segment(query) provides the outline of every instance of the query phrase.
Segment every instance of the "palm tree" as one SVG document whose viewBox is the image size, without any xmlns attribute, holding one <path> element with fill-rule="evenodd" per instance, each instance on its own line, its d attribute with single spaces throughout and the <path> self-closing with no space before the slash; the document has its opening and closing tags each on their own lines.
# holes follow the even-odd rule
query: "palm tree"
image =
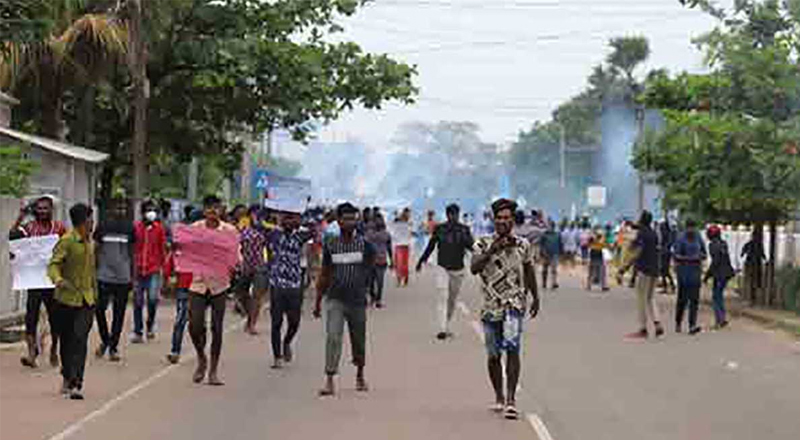
<svg viewBox="0 0 800 440">
<path fill-rule="evenodd" d="M 79 0 L 51 0 L 45 11 L 47 17 L 36 17 L 49 23 L 48 29 L 38 40 L 20 41 L 5 40 L 1 42 L 4 50 L 0 51 L 0 89 L 14 89 L 22 87 L 32 87 L 37 98 L 41 120 L 40 130 L 43 135 L 63 140 L 64 134 L 62 117 L 64 94 L 72 86 L 90 84 L 98 81 L 108 66 L 124 58 L 127 52 L 127 29 L 124 22 L 116 13 L 119 7 L 118 2 Z"/>
</svg>

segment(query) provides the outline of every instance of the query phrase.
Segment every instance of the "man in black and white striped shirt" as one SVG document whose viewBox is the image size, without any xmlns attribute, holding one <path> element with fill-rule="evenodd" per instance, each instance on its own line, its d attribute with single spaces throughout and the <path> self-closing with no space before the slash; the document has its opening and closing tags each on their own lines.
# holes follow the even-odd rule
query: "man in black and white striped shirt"
<svg viewBox="0 0 800 440">
<path fill-rule="evenodd" d="M 350 331 L 353 361 L 357 369 L 356 390 L 366 392 L 368 388 L 364 375 L 365 355 L 367 290 L 371 268 L 375 259 L 375 248 L 365 240 L 364 236 L 356 232 L 358 209 L 350 203 L 343 203 L 336 208 L 341 234 L 328 240 L 323 246 L 323 263 L 322 272 L 318 282 L 314 316 L 319 318 L 321 314 L 322 296 L 326 297 L 326 361 L 325 369 L 326 379 L 324 387 L 320 391 L 320 395 L 325 396 L 333 395 L 335 391 L 333 378 L 337 374 L 341 356 L 345 320 Z"/>
</svg>

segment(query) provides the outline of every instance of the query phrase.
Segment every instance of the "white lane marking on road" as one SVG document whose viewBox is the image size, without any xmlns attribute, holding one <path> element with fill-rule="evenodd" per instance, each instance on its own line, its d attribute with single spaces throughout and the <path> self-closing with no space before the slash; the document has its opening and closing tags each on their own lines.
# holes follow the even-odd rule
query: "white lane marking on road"
<svg viewBox="0 0 800 440">
<path fill-rule="evenodd" d="M 114 398 L 107 402 L 102 406 L 71 425 L 59 433 L 52 436 L 47 440 L 64 440 L 69 438 L 82 429 L 87 423 L 104 415 L 116 406 L 168 374 L 178 368 L 180 364 L 174 364 L 160 370 Z M 229 325 L 224 329 L 224 333 L 226 334 L 246 322 L 246 318 Z M 191 354 L 184 359 L 191 360 L 195 358 L 197 354 Z"/>
<path fill-rule="evenodd" d="M 534 413 L 526 414 L 526 418 L 528 422 L 532 427 L 538 436 L 539 440 L 554 440 L 550 433 L 546 426 L 542 420 L 538 415 Z"/>
</svg>

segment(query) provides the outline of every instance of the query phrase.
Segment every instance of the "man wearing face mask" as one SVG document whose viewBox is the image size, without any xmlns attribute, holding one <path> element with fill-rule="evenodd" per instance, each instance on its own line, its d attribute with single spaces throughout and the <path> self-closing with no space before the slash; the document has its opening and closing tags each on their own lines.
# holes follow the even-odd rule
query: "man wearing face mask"
<svg viewBox="0 0 800 440">
<path fill-rule="evenodd" d="M 158 220 L 158 206 L 152 201 L 148 200 L 142 204 L 141 209 L 143 219 L 134 224 L 135 243 L 134 254 L 135 265 L 134 308 L 134 334 L 130 342 L 137 343 L 144 343 L 144 322 L 143 311 L 146 298 L 148 313 L 146 326 L 148 340 L 155 339 L 154 326 L 161 285 L 161 272 L 166 260 L 167 240 L 166 232 L 162 224 Z"/>
<path fill-rule="evenodd" d="M 51 329 L 51 343 L 50 362 L 52 366 L 58 366 L 58 340 L 54 318 L 54 289 L 30 289 L 27 293 L 25 324 L 26 331 L 25 340 L 27 347 L 27 355 L 21 358 L 21 363 L 28 367 L 34 368 L 38 365 L 36 359 L 39 353 L 37 338 L 37 331 L 41 306 L 44 302 Z M 27 205 L 23 207 L 17 220 L 10 230 L 14 232 L 21 232 L 22 237 L 38 237 L 52 235 L 62 236 L 67 232 L 63 223 L 53 219 L 53 200 L 48 196 L 38 198 L 32 205 Z M 24 219 L 29 215 L 33 215 L 34 219 L 23 224 Z"/>
<path fill-rule="evenodd" d="M 93 243 L 91 237 L 93 227 L 92 210 L 89 206 L 80 203 L 70 208 L 70 217 L 73 227 L 71 231 L 61 237 L 55 248 L 48 266 L 48 276 L 56 286 L 55 297 L 55 320 L 61 342 L 62 375 L 63 379 L 62 394 L 73 400 L 83 400 L 82 394 L 84 370 L 87 353 L 88 337 L 92 326 L 97 293 L 95 288 L 96 280 L 96 269 Z"/>
</svg>

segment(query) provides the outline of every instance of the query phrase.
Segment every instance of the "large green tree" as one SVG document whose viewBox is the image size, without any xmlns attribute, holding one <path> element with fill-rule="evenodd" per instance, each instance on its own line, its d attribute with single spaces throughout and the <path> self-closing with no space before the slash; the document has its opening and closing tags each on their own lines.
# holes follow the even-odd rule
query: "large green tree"
<svg viewBox="0 0 800 440">
<path fill-rule="evenodd" d="M 64 112 L 67 95 L 76 88 L 97 82 L 107 69 L 123 57 L 127 49 L 126 28 L 112 10 L 86 0 L 53 0 L 41 6 L 20 9 L 25 16 L 21 23 L 41 23 L 44 27 L 32 27 L 39 32 L 22 33 L 23 38 L 7 36 L 2 40 L 4 49 L 0 54 L 0 89 L 9 89 L 19 97 L 38 131 L 49 137 L 63 139 Z"/>
<path fill-rule="evenodd" d="M 219 156 L 219 160 L 209 161 L 229 176 L 238 168 L 245 143 L 253 135 L 265 130 L 281 128 L 290 130 L 297 139 L 304 140 L 318 127 L 356 106 L 374 109 L 389 100 L 409 103 L 417 91 L 413 84 L 414 68 L 383 55 L 365 53 L 353 42 L 333 43 L 330 35 L 341 30 L 337 23 L 341 17 L 354 14 L 364 2 L 351 0 L 279 0 L 268 2 L 257 0 L 161 0 L 146 2 L 142 21 L 149 95 L 147 111 L 147 154 L 134 156 L 131 146 L 134 119 L 131 106 L 133 98 L 131 71 L 126 64 L 111 64 L 93 81 L 64 88 L 61 102 L 49 101 L 62 112 L 69 131 L 69 140 L 110 153 L 111 157 L 103 176 L 105 197 L 111 194 L 112 181 L 130 187 L 130 170 L 135 159 L 147 159 L 149 168 L 157 157 L 174 157 L 180 165 L 196 155 Z M 15 115 L 18 127 L 40 119 L 44 110 L 28 88 L 18 88 L 15 93 L 23 102 Z M 85 7 L 93 9 L 114 7 L 114 16 L 126 24 L 130 19 L 126 1 L 85 0 Z"/>
<path fill-rule="evenodd" d="M 663 109 L 668 122 L 662 133 L 648 135 L 635 156 L 634 165 L 641 170 L 653 172 L 672 206 L 709 221 L 754 224 L 757 230 L 768 223 L 772 232 L 771 261 L 775 261 L 776 252 L 775 239 L 776 226 L 795 210 L 800 196 L 800 162 L 796 153 L 800 122 L 796 111 L 800 98 L 800 71 L 797 61 L 800 38 L 800 2 L 737 1 L 733 10 L 723 11 L 703 2 L 693 2 L 720 18 L 719 26 L 697 41 L 705 53 L 711 73 L 700 75 L 681 74 L 671 77 L 663 72 L 650 78 L 642 98 L 647 105 Z M 768 295 L 752 299 L 761 302 L 772 302 L 775 298 Z M 770 280 L 775 267 L 770 266 Z"/>
</svg>

